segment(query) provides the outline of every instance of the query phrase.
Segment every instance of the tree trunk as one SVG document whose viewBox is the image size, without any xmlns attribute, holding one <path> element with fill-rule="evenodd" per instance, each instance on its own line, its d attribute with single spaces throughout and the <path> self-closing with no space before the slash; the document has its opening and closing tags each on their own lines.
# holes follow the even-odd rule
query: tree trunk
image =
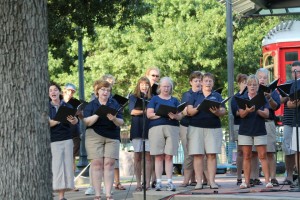
<svg viewBox="0 0 300 200">
<path fill-rule="evenodd" d="M 48 87 L 49 77 L 47 65 L 48 57 L 47 3 L 46 0 L 1 0 L 0 5 L 0 109 L 0 199 L 36 200 L 40 200 L 53 199 L 52 192 L 51 157 L 50 144 L 50 134 L 48 122 Z"/>
</svg>

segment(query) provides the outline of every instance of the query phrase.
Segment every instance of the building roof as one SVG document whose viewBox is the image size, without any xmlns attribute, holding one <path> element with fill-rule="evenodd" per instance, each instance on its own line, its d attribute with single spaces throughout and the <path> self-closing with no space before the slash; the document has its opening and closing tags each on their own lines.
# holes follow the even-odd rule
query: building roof
<svg viewBox="0 0 300 200">
<path fill-rule="evenodd" d="M 270 44 L 284 42 L 289 42 L 300 41 L 300 21 L 294 20 L 290 20 L 288 21 L 282 22 L 269 31 L 269 32 L 264 38 L 262 42 L 262 46 L 264 46 Z"/>
<path fill-rule="evenodd" d="M 232 0 L 232 2 L 233 12 L 244 17 L 269 16 L 274 15 L 276 15 L 300 14 L 300 1 L 298 0 Z M 226 4 L 226 0 L 218 0 L 221 4 Z"/>
</svg>

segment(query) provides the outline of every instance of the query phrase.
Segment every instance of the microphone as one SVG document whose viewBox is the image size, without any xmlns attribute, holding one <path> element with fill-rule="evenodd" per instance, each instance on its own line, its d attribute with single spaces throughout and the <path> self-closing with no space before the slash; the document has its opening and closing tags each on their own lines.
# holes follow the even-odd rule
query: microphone
<svg viewBox="0 0 300 200">
<path fill-rule="evenodd" d="M 296 69 L 293 71 L 296 73 L 299 71 Z"/>
</svg>

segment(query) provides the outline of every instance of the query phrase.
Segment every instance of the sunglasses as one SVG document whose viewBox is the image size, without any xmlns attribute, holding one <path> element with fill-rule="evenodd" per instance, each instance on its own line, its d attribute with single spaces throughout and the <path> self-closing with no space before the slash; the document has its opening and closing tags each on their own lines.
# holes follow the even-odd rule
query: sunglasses
<svg viewBox="0 0 300 200">
<path fill-rule="evenodd" d="M 153 77 L 157 77 L 158 79 L 159 75 L 156 75 L 152 74 L 151 76 Z"/>
</svg>

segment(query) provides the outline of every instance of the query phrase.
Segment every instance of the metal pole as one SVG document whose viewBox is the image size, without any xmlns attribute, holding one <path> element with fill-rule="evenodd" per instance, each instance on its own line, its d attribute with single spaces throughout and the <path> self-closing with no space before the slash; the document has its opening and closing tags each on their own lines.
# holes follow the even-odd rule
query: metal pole
<svg viewBox="0 0 300 200">
<path fill-rule="evenodd" d="M 234 72 L 233 51 L 233 30 L 232 9 L 232 0 L 227 0 L 226 3 L 226 23 L 227 43 L 227 65 L 228 85 L 228 95 L 229 97 L 234 95 Z M 228 146 L 229 144 L 228 152 L 229 150 L 228 156 L 229 154 L 228 162 L 231 163 L 232 161 L 232 154 L 233 146 L 235 145 L 233 129 L 233 116 L 231 112 L 231 99 L 228 104 L 229 110 L 228 114 L 229 130 L 229 141 Z"/>
<path fill-rule="evenodd" d="M 83 50 L 82 39 L 81 30 L 79 27 L 78 32 L 79 33 L 78 40 L 78 60 L 79 66 L 78 64 L 79 80 L 79 99 L 83 101 L 85 100 L 84 93 L 84 76 L 83 57 Z M 79 161 L 77 165 L 77 167 L 82 168 L 86 167 L 88 164 L 87 155 L 85 147 L 85 127 L 82 121 L 80 121 L 81 143 L 80 141 L 80 156 Z"/>
</svg>

